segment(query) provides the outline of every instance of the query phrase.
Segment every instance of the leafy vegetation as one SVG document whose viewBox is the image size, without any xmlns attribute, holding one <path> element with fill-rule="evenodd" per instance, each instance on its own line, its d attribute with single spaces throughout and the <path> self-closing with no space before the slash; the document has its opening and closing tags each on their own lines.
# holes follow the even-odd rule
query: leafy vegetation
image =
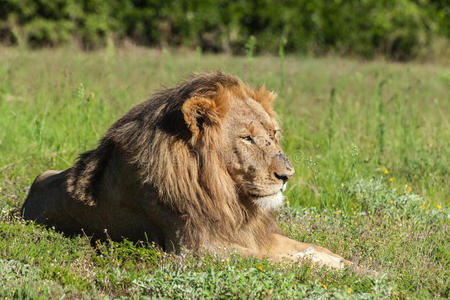
<svg viewBox="0 0 450 300">
<path fill-rule="evenodd" d="M 281 57 L 253 57 L 253 46 L 248 43 L 248 58 L 187 52 L 160 51 L 140 48 L 116 49 L 111 45 L 103 50 L 86 53 L 67 48 L 34 51 L 2 48 L 0 54 L 0 297 L 17 298 L 105 297 L 232 298 L 406 298 L 449 297 L 450 253 L 448 246 L 450 132 L 448 128 L 450 73 L 448 66 L 431 64 L 395 64 L 380 61 L 365 63 L 352 60 L 332 58 L 312 59 L 284 55 L 284 48 L 279 49 Z M 21 220 L 17 212 L 34 177 L 44 170 L 68 168 L 80 153 L 94 147 L 107 128 L 133 105 L 145 99 L 162 86 L 172 86 L 192 72 L 220 69 L 237 75 L 255 85 L 264 83 L 280 95 L 276 105 L 283 131 L 283 146 L 296 168 L 296 174 L 288 185 L 286 204 L 278 214 L 278 222 L 287 235 L 298 240 L 322 245 L 358 264 L 363 272 L 334 271 L 307 264 L 276 264 L 232 254 L 229 258 L 214 254 L 198 257 L 187 251 L 177 256 L 161 252 L 155 245 L 111 242 L 99 243 L 84 237 L 67 238 L 52 230 Z"/>
<path fill-rule="evenodd" d="M 351 54 L 371 58 L 377 55 L 383 55 L 394 60 L 405 60 L 413 58 L 419 54 L 429 53 L 433 38 L 440 37 L 448 42 L 450 34 L 448 1 L 432 0 L 365 0 L 331 1 L 327 0 L 239 1 L 219 0 L 215 1 L 119 0 L 104 1 L 100 0 L 1 0 L 0 16 L 3 24 L 0 28 L 0 39 L 9 44 L 26 44 L 32 47 L 55 46 L 66 43 L 74 37 L 87 49 L 103 47 L 114 38 L 118 40 L 130 39 L 141 45 L 147 45 L 200 47 L 205 51 L 236 53 L 244 54 L 247 41 L 252 37 L 258 41 L 256 51 L 276 54 L 282 40 L 286 41 L 285 50 L 289 52 L 321 54 L 330 53 Z"/>
</svg>

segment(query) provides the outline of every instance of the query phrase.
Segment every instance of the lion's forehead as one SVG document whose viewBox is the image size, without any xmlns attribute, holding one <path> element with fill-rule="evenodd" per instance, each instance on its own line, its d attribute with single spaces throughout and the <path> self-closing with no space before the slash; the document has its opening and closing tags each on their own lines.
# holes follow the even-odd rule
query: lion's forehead
<svg viewBox="0 0 450 300">
<path fill-rule="evenodd" d="M 278 125 L 274 119 L 268 114 L 260 103 L 251 98 L 244 99 L 239 99 L 232 105 L 228 114 L 233 125 L 240 127 L 245 127 L 250 130 L 260 131 L 260 134 L 264 129 L 267 133 L 271 133 L 278 129 L 279 131 Z"/>
</svg>

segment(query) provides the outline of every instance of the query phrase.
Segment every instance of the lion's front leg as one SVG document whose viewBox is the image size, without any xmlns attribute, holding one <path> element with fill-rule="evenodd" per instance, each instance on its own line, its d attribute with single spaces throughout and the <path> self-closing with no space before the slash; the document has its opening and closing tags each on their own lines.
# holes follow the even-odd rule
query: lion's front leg
<svg viewBox="0 0 450 300">
<path fill-rule="evenodd" d="M 273 234 L 271 245 L 267 250 L 267 255 L 275 260 L 279 260 L 285 258 L 292 260 L 309 260 L 318 265 L 324 265 L 333 268 L 341 269 L 345 266 L 351 266 L 351 262 L 325 248 L 311 244 L 299 242 L 278 234 Z"/>
</svg>

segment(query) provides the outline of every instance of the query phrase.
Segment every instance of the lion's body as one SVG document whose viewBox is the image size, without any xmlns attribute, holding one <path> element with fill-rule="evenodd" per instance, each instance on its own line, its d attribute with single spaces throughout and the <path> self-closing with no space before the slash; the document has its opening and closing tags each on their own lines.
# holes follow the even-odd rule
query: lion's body
<svg viewBox="0 0 450 300">
<path fill-rule="evenodd" d="M 281 204 L 281 190 L 293 173 L 293 167 L 279 147 L 276 122 L 273 118 L 272 106 L 273 94 L 262 89 L 255 91 L 250 89 L 237 78 L 219 73 L 198 76 L 176 88 L 164 90 L 132 109 L 112 126 L 94 150 L 82 154 L 74 166 L 65 171 L 48 171 L 37 177 L 22 208 L 23 217 L 54 228 L 68 234 L 84 233 L 99 238 L 142 240 L 154 241 L 167 251 L 177 251 L 184 247 L 196 250 L 234 248 L 246 255 L 267 256 L 276 259 L 291 257 L 309 258 L 330 266 L 341 267 L 343 259 L 323 248 L 293 241 L 282 235 L 274 220 L 271 210 Z"/>
<path fill-rule="evenodd" d="M 165 249 L 171 250 L 178 245 L 173 244 L 177 239 L 177 232 L 182 232 L 182 227 L 176 225 L 180 221 L 166 210 L 159 208 L 156 202 L 152 208 L 155 215 L 149 218 L 140 204 L 136 201 L 138 193 L 131 181 L 126 184 L 123 180 L 132 179 L 126 177 L 122 179 L 122 184 L 114 182 L 122 178 L 104 178 L 104 189 L 100 191 L 99 196 L 109 201 L 93 206 L 88 206 L 81 202 L 73 200 L 66 191 L 69 170 L 65 171 L 48 171 L 39 176 L 33 184 L 27 202 L 24 206 L 23 213 L 25 218 L 34 220 L 39 223 L 55 227 L 56 230 L 61 231 L 69 235 L 83 233 L 96 239 L 107 239 L 120 240 L 125 237 L 131 241 L 148 240 L 153 241 Z M 121 198 L 125 193 L 129 197 L 126 202 Z M 171 225 L 167 227 L 166 223 Z"/>
</svg>

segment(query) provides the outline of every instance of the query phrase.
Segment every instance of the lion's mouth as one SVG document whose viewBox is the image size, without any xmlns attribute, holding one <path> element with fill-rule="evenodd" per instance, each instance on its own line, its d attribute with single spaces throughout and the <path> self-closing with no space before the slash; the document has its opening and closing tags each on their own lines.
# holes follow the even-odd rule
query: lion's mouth
<svg viewBox="0 0 450 300">
<path fill-rule="evenodd" d="M 270 197 L 274 196 L 280 193 L 280 192 L 284 192 L 286 189 L 286 183 L 284 183 L 282 187 L 274 192 L 273 193 L 265 194 L 258 194 L 249 192 L 248 195 L 253 198 L 257 199 L 261 198 Z"/>
<path fill-rule="evenodd" d="M 279 193 L 281 191 L 277 191 L 277 192 L 270 194 L 259 194 L 249 193 L 249 196 L 253 198 L 257 198 L 255 199 L 261 198 L 273 196 Z"/>
</svg>

